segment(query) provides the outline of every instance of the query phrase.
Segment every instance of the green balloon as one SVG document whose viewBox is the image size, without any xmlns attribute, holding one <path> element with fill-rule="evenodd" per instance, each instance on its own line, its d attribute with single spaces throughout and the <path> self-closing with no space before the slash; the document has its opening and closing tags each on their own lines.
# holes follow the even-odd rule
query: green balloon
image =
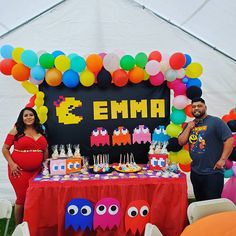
<svg viewBox="0 0 236 236">
<path fill-rule="evenodd" d="M 177 110 L 177 109 L 171 113 L 170 118 L 170 119 L 173 123 L 178 125 L 184 123 L 186 119 L 186 115 L 184 111 L 182 110 Z"/>
<path fill-rule="evenodd" d="M 48 69 L 54 67 L 54 60 L 55 60 L 53 56 L 52 55 L 48 53 L 45 53 L 41 55 L 39 59 L 39 62 L 41 66 L 45 69 Z"/>
<path fill-rule="evenodd" d="M 135 64 L 135 59 L 130 55 L 126 55 L 122 57 L 120 61 L 120 64 L 121 68 L 128 71 L 134 68 Z"/>
<path fill-rule="evenodd" d="M 137 66 L 141 68 L 144 68 L 146 65 L 148 61 L 148 58 L 146 54 L 142 52 L 138 53 L 135 57 L 135 61 Z"/>
</svg>

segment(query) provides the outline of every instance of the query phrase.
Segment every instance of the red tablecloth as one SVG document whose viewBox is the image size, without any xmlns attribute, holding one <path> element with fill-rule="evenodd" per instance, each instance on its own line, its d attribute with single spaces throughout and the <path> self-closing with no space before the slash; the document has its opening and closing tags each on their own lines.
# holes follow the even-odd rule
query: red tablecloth
<svg viewBox="0 0 236 236">
<path fill-rule="evenodd" d="M 84 235 L 132 235 L 130 231 L 126 234 L 124 223 L 124 216 L 126 208 L 131 201 L 138 200 L 144 200 L 148 202 L 150 206 L 150 222 L 157 225 L 161 232 L 166 236 L 179 236 L 186 225 L 187 220 L 186 216 L 187 202 L 187 184 L 185 174 L 178 178 L 155 178 L 147 176 L 143 178 L 128 178 L 101 180 L 63 181 L 36 181 L 32 180 L 28 189 L 25 205 L 24 220 L 28 222 L 30 230 L 31 236 L 63 236 L 68 235 L 73 236 Z M 94 205 L 99 200 L 106 197 L 117 198 L 120 202 L 123 216 L 120 227 L 111 231 L 95 230 L 97 231 L 74 232 L 72 228 L 65 230 L 64 223 L 66 205 L 72 198 L 84 198 L 90 200 Z"/>
</svg>

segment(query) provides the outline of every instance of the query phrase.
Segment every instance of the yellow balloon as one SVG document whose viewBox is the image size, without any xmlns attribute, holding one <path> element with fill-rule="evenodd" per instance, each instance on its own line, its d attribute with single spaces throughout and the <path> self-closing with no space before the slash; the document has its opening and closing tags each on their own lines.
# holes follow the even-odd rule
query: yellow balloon
<svg viewBox="0 0 236 236">
<path fill-rule="evenodd" d="M 40 91 L 36 94 L 37 99 L 38 98 L 44 98 L 45 96 L 44 92 Z"/>
<path fill-rule="evenodd" d="M 182 164 L 186 165 L 187 164 L 191 163 L 192 160 L 191 159 L 190 155 L 188 151 L 184 149 L 180 150 L 177 154 L 177 158 L 179 163 Z"/>
<path fill-rule="evenodd" d="M 32 84 L 28 81 L 25 81 L 20 84 L 25 88 L 25 90 L 31 94 L 36 94 L 38 91 L 38 87 L 36 85 Z"/>
<path fill-rule="evenodd" d="M 92 86 L 93 85 L 95 81 L 95 77 L 93 73 L 92 72 L 88 70 L 84 70 L 80 75 L 80 82 L 83 86 L 88 87 Z"/>
<path fill-rule="evenodd" d="M 14 48 L 12 52 L 12 57 L 15 62 L 20 63 L 21 63 L 21 58 L 20 60 L 21 56 L 22 52 L 23 54 L 24 48 Z"/>
<path fill-rule="evenodd" d="M 168 156 L 168 160 L 169 159 L 171 164 L 177 164 L 178 162 L 177 153 L 175 152 L 169 152 Z"/>
<path fill-rule="evenodd" d="M 166 132 L 169 136 L 174 137 L 176 137 L 176 139 L 182 130 L 182 127 L 178 125 L 172 123 L 170 124 L 166 127 Z"/>
<path fill-rule="evenodd" d="M 55 62 L 54 61 L 55 66 L 59 71 L 63 72 L 69 69 L 70 69 L 70 60 L 67 56 L 63 55 L 58 55 L 60 56 L 56 57 Z"/>
<path fill-rule="evenodd" d="M 44 99 L 42 98 L 36 98 L 35 100 L 35 104 L 38 109 L 40 107 L 43 106 L 44 102 Z M 40 110 L 38 110 L 38 114 L 40 114 Z"/>
<path fill-rule="evenodd" d="M 39 109 L 39 114 L 43 115 L 48 113 L 48 108 L 45 106 L 40 106 Z"/>
<path fill-rule="evenodd" d="M 149 79 L 150 75 L 144 70 L 144 76 L 143 80 L 145 81 Z"/>
<path fill-rule="evenodd" d="M 199 78 L 197 77 L 201 76 L 202 72 L 203 72 L 203 68 L 202 68 L 201 64 L 197 63 L 198 62 L 194 62 L 192 63 L 191 63 L 187 66 L 185 70 L 186 74 L 187 77 L 192 78 Z"/>
<path fill-rule="evenodd" d="M 44 124 L 47 120 L 47 115 L 45 114 L 46 115 L 41 115 L 39 114 L 38 116 L 41 124 Z"/>
</svg>

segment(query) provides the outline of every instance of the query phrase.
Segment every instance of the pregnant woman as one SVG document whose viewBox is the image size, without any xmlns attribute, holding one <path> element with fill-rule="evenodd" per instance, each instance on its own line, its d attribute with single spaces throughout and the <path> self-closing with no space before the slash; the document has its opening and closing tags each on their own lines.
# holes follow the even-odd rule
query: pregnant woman
<svg viewBox="0 0 236 236">
<path fill-rule="evenodd" d="M 15 211 L 15 219 L 16 225 L 21 223 L 23 220 L 24 205 L 26 194 L 27 189 L 29 185 L 29 180 L 41 169 L 43 161 L 48 158 L 48 147 L 47 141 L 44 135 L 44 131 L 39 121 L 37 114 L 34 109 L 27 107 L 22 109 L 19 115 L 16 123 L 14 127 L 7 136 L 2 149 L 3 154 L 8 163 L 8 176 L 11 183 L 14 189 L 16 194 Z M 10 150 L 11 146 L 15 146 L 11 154 Z"/>
</svg>

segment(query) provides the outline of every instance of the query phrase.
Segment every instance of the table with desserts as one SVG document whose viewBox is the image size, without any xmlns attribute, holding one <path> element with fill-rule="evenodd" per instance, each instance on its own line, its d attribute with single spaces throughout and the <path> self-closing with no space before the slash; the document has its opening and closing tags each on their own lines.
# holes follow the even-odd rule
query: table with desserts
<svg viewBox="0 0 236 236">
<path fill-rule="evenodd" d="M 168 236 L 180 235 L 186 225 L 187 221 L 186 213 L 187 207 L 187 190 L 186 175 L 180 172 L 178 173 L 151 170 L 145 165 L 138 165 L 139 170 L 128 171 L 122 170 L 120 163 L 111 165 L 110 170 L 104 173 L 100 173 L 94 172 L 94 168 L 89 169 L 76 173 L 72 173 L 64 175 L 44 175 L 40 173 L 31 180 L 27 193 L 24 212 L 24 220 L 28 222 L 31 236 L 40 236 L 57 235 L 59 236 L 70 235 L 136 235 L 131 231 L 126 231 L 124 221 L 126 209 L 130 202 L 137 200 L 143 200 L 149 203 L 150 207 L 150 223 L 157 225 L 163 235 Z M 120 203 L 122 215 L 120 225 L 111 229 L 107 228 L 105 230 L 100 228 L 91 231 L 87 229 L 83 232 L 81 229 L 75 230 L 71 227 L 66 229 L 65 224 L 66 204 L 72 200 L 79 198 L 87 199 L 95 204 L 102 198 L 116 198 Z"/>
</svg>

